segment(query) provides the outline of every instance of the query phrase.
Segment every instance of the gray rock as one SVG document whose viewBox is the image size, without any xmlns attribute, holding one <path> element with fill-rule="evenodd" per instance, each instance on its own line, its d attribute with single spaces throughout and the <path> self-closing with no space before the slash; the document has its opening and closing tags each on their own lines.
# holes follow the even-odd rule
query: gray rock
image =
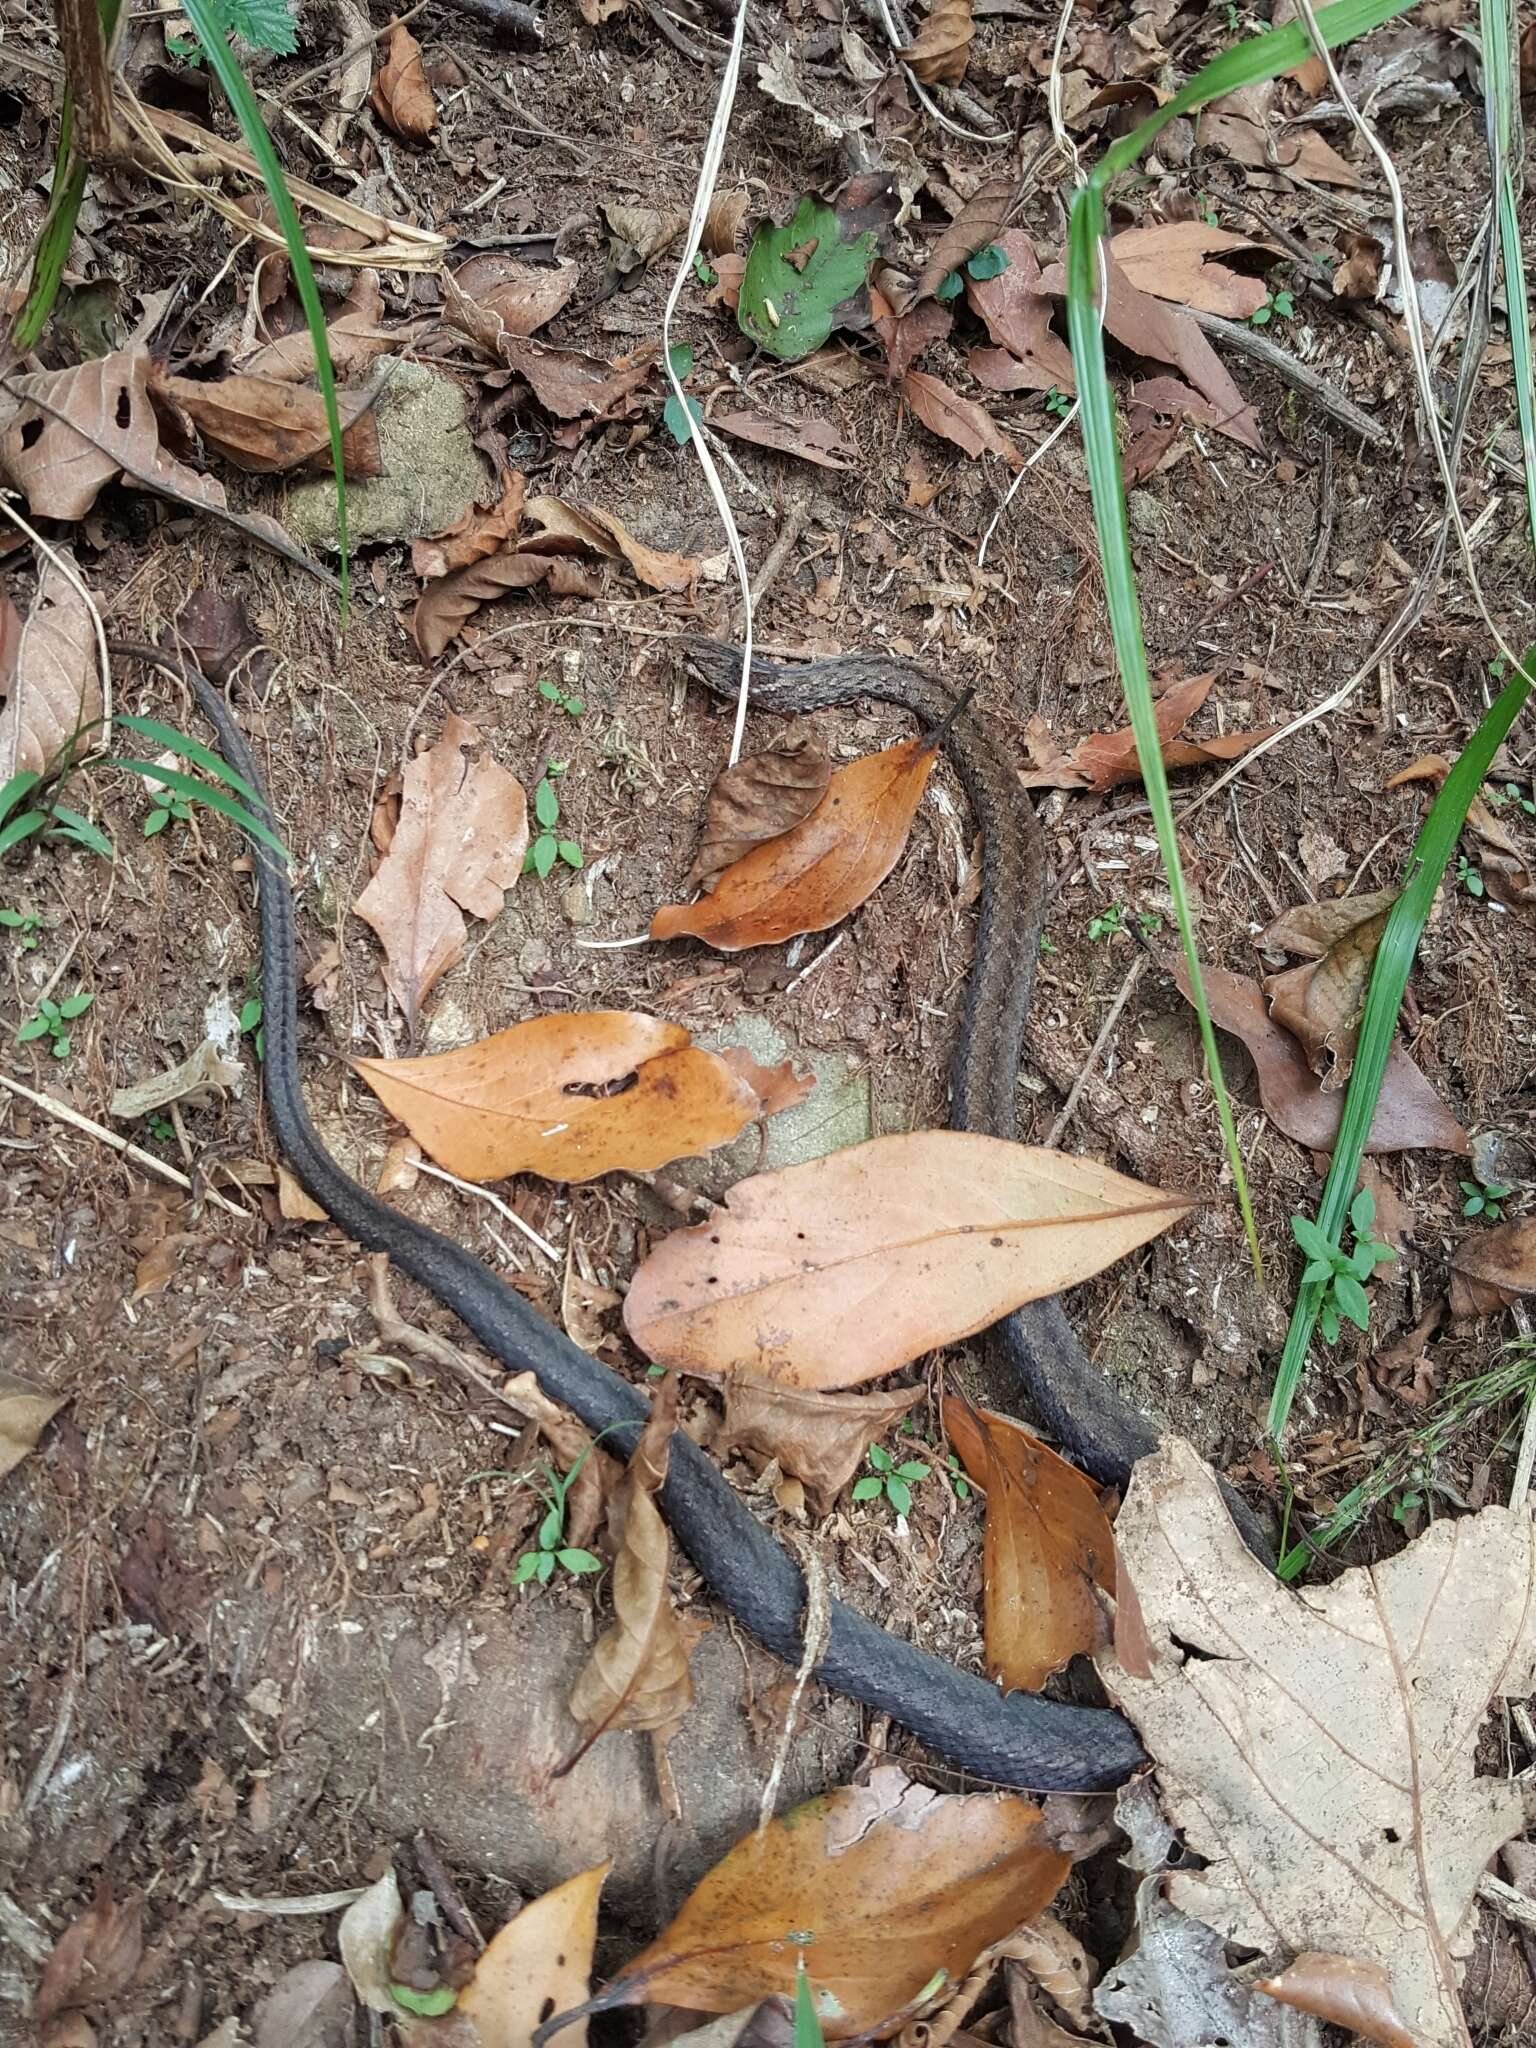
<svg viewBox="0 0 1536 2048">
<path fill-rule="evenodd" d="M 316 1959 L 293 1966 L 257 2005 L 250 2016 L 257 2048 L 348 2048 L 356 1999 L 344 1968 L 337 1962 Z"/>
<path fill-rule="evenodd" d="M 768 1119 L 761 1142 L 755 1125 L 731 1146 L 709 1156 L 709 1175 L 728 1184 L 745 1174 L 778 1169 L 812 1160 L 868 1139 L 872 1134 L 871 1084 L 868 1069 L 854 1057 L 835 1052 L 805 1051 L 782 1034 L 764 1015 L 743 1010 L 717 1032 L 700 1034 L 699 1042 L 713 1050 L 740 1045 L 762 1064 L 772 1065 L 792 1057 L 800 1070 L 811 1069 L 816 1084 L 803 1102 Z"/>
</svg>

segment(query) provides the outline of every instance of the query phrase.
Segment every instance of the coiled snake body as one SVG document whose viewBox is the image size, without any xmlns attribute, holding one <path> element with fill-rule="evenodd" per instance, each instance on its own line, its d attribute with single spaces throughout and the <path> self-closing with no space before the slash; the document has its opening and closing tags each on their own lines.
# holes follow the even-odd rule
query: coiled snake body
<svg viewBox="0 0 1536 2048">
<path fill-rule="evenodd" d="M 251 847 L 259 888 L 266 1105 L 277 1141 L 297 1179 L 339 1227 L 364 1246 L 379 1251 L 444 1303 L 509 1371 L 533 1370 L 546 1393 L 625 1447 L 647 1412 L 642 1393 L 565 1337 L 461 1245 L 399 1213 L 351 1178 L 328 1153 L 310 1122 L 299 1080 L 295 912 L 285 864 L 254 838 Z M 1100 1791 L 1116 1786 L 1145 1760 L 1135 1733 L 1117 1713 L 998 1690 L 889 1634 L 841 1603 L 833 1601 L 828 1642 L 815 1674 L 822 1683 L 888 1714 L 941 1756 L 986 1780 L 1032 1790 Z M 948 726 L 945 742 L 984 833 L 983 878 L 975 961 L 953 1069 L 953 1122 L 964 1128 L 1013 1137 L 1017 1070 L 1043 911 L 1044 852 L 1033 810 L 979 722 L 962 710 Z M 680 1432 L 674 1439 L 661 1505 L 676 1536 L 713 1592 L 764 1645 L 791 1665 L 799 1661 L 805 1590 L 800 1570 L 757 1521 L 706 1454 Z M 1095 1372 L 1054 1300 L 1011 1315 L 998 1329 L 999 1347 L 1043 1421 L 1097 1479 L 1124 1483 L 1130 1464 L 1156 1444 L 1156 1431 Z M 954 709 L 945 687 L 909 662 L 861 655 L 789 669 L 754 664 L 754 702 L 773 710 L 808 711 L 871 696 L 902 706 L 936 726 Z M 146 645 L 114 643 L 117 655 L 149 662 L 185 680 L 216 733 L 226 761 L 258 791 L 263 786 L 250 750 L 224 698 L 193 665 Z M 689 641 L 686 655 L 717 694 L 733 694 L 740 657 L 719 642 Z"/>
</svg>

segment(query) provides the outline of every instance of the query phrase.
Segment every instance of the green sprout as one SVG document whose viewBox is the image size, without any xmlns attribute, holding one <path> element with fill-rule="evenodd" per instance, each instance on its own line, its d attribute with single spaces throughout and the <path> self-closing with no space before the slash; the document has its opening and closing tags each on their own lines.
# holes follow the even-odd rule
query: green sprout
<svg viewBox="0 0 1536 2048">
<path fill-rule="evenodd" d="M 46 1037 L 51 1041 L 51 1054 L 60 1061 L 68 1056 L 72 1048 L 72 1041 L 66 1026 L 86 1013 L 94 1001 L 93 994 L 78 990 L 57 1004 L 48 999 L 40 1003 L 37 1013 L 21 1025 L 17 1032 L 18 1042 L 26 1042 Z"/>
<path fill-rule="evenodd" d="M 1512 1186 L 1485 1179 L 1479 1174 L 1475 1180 L 1458 1182 L 1460 1189 L 1466 1198 L 1462 1208 L 1462 1215 L 1467 1218 L 1485 1217 L 1496 1224 L 1501 1220 L 1503 1203 L 1514 1191 Z"/>
<path fill-rule="evenodd" d="M 1266 326 L 1275 318 L 1291 319 L 1295 311 L 1293 295 L 1289 290 L 1284 289 L 1271 295 L 1250 317 L 1250 324 L 1256 327 Z"/>
<path fill-rule="evenodd" d="M 560 819 L 560 804 L 554 788 L 554 778 L 562 773 L 566 764 L 550 761 L 544 776 L 536 786 L 534 806 L 536 820 L 541 829 L 528 848 L 524 858 L 523 873 L 533 871 L 542 879 L 549 875 L 558 859 L 574 869 L 582 868 L 583 856 L 579 844 L 573 840 L 558 837 L 555 829 Z"/>
<path fill-rule="evenodd" d="M 518 1558 L 511 1576 L 513 1585 L 525 1584 L 536 1578 L 540 1584 L 547 1585 L 558 1567 L 574 1575 L 590 1574 L 602 1570 L 601 1560 L 585 1549 L 566 1545 L 564 1538 L 567 1496 L 590 1451 L 589 1445 L 562 1479 L 547 1463 L 541 1467 L 549 1483 L 550 1492 L 539 1491 L 546 1504 L 546 1512 L 539 1525 L 534 1546 Z"/>
<path fill-rule="evenodd" d="M 29 952 L 37 949 L 42 922 L 40 914 L 33 912 L 22 912 L 16 909 L 0 908 L 0 926 L 16 933 L 15 943 L 19 951 Z"/>
<path fill-rule="evenodd" d="M 1356 1244 L 1349 1255 L 1333 1245 L 1315 1221 L 1297 1214 L 1291 1218 L 1292 1233 L 1309 1262 L 1303 1275 L 1303 1284 L 1321 1283 L 1325 1287 L 1317 1316 L 1326 1342 L 1336 1342 L 1344 1318 L 1363 1331 L 1367 1330 L 1370 1304 L 1364 1285 L 1379 1264 L 1396 1259 L 1395 1251 L 1369 1234 L 1375 1219 L 1375 1197 L 1364 1187 L 1356 1193 L 1348 1213 Z"/>
<path fill-rule="evenodd" d="M 851 1490 L 854 1501 L 872 1500 L 883 1494 L 897 1514 L 905 1516 L 912 1507 L 911 1486 L 930 1475 L 930 1466 L 917 1459 L 897 1465 L 888 1450 L 877 1444 L 869 1447 L 867 1460 L 871 1468 L 870 1474 L 857 1480 Z"/>
</svg>

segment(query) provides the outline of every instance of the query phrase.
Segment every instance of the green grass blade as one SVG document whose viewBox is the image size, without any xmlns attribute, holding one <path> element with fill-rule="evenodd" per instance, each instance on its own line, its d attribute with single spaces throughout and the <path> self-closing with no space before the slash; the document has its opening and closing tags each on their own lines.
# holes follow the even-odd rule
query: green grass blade
<svg viewBox="0 0 1536 2048">
<path fill-rule="evenodd" d="M 793 2029 L 793 2048 L 825 2048 L 824 2035 L 817 2011 L 813 1992 L 802 1954 L 797 1959 L 796 1986 Z"/>
<path fill-rule="evenodd" d="M 184 773 L 148 762 L 130 758 L 113 757 L 104 764 L 136 774 L 153 785 L 165 787 L 187 800 L 200 803 L 224 815 L 286 860 L 288 851 L 265 822 L 225 792 Z"/>
<path fill-rule="evenodd" d="M 0 856 L 6 854 L 15 846 L 43 829 L 50 820 L 47 812 L 29 811 L 12 818 L 0 831 Z"/>
<path fill-rule="evenodd" d="M 1514 171 L 1524 143 L 1522 116 L 1511 63 L 1512 31 L 1507 0 L 1480 0 L 1485 101 L 1488 109 L 1490 138 L 1498 144 L 1493 153 L 1498 167 L 1497 224 L 1503 266 L 1507 313 L 1526 488 L 1528 516 L 1533 542 L 1536 546 L 1536 398 L 1533 393 L 1531 336 Z"/>
<path fill-rule="evenodd" d="M 51 812 L 52 827 L 60 834 L 110 862 L 115 861 L 115 849 L 110 839 L 92 822 L 73 810 L 60 805 L 53 805 Z"/>
<path fill-rule="evenodd" d="M 1527 699 L 1536 669 L 1536 649 L 1533 645 L 1485 715 L 1447 777 L 1414 844 L 1403 889 L 1389 917 L 1379 945 L 1361 1019 L 1356 1051 L 1333 1155 L 1316 1220 L 1329 1242 L 1337 1247 L 1359 1179 L 1360 1162 L 1371 1127 L 1411 965 L 1444 870 L 1453 853 L 1469 807 L 1485 779 L 1495 755 Z M 1269 1436 L 1277 1442 L 1284 1431 L 1304 1365 L 1325 1285 L 1313 1281 L 1299 1288 L 1266 1422 Z"/>
<path fill-rule="evenodd" d="M 261 793 L 231 768 L 218 754 L 201 743 L 161 722 L 134 715 L 117 714 L 114 723 L 160 744 L 169 751 L 189 759 L 217 780 L 231 788 L 259 810 L 266 809 Z"/>
<path fill-rule="evenodd" d="M 347 617 L 350 565 L 342 436 L 334 369 L 329 350 L 325 315 L 296 209 L 255 95 L 227 42 L 212 0 L 184 0 L 184 9 L 240 125 L 245 140 L 257 162 L 278 219 L 315 354 L 317 377 L 326 415 L 337 494 L 337 523 L 343 624 Z"/>
<path fill-rule="evenodd" d="M 38 773 L 29 770 L 16 773 L 0 789 L 0 824 L 7 819 L 20 801 L 39 785 L 42 779 Z"/>
</svg>

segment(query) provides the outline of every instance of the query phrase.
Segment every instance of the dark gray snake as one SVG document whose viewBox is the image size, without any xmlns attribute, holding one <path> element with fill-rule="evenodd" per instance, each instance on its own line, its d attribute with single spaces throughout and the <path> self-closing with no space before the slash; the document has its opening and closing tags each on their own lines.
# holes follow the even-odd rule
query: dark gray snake
<svg viewBox="0 0 1536 2048">
<path fill-rule="evenodd" d="M 295 923 L 287 866 L 254 838 L 250 847 L 258 879 L 267 1109 L 280 1149 L 303 1187 L 352 1238 L 379 1252 L 447 1305 L 508 1370 L 533 1370 L 546 1393 L 623 1447 L 648 1412 L 642 1393 L 568 1340 L 461 1245 L 400 1214 L 347 1175 L 327 1152 L 310 1122 L 299 1079 Z M 815 1670 L 820 1682 L 891 1716 L 935 1752 L 984 1780 L 1032 1790 L 1101 1791 L 1118 1785 L 1145 1760 L 1136 1735 L 1116 1713 L 997 1689 L 917 1649 L 834 1601 L 826 1650 Z M 954 1123 L 960 1127 L 1013 1136 L 1016 1077 L 1043 907 L 1044 854 L 1033 811 L 979 721 L 963 711 L 949 725 L 945 741 L 985 835 L 977 952 L 953 1072 Z M 791 1665 L 799 1662 L 805 1589 L 802 1573 L 754 1517 L 704 1452 L 678 1433 L 661 1502 L 671 1528 L 713 1592 L 765 1646 Z M 1130 1464 L 1156 1444 L 1156 1431 L 1095 1372 L 1054 1300 L 1009 1317 L 999 1328 L 1000 1347 L 1043 1419 L 1096 1478 L 1124 1484 Z M 781 670 L 765 662 L 754 666 L 754 700 L 770 709 L 809 710 L 875 695 L 938 725 L 954 706 L 942 685 L 908 663 L 870 655 Z M 226 762 L 258 791 L 261 774 L 225 699 L 192 664 L 148 645 L 120 642 L 113 652 L 157 665 L 185 681 L 215 731 Z M 734 693 L 740 658 L 716 642 L 689 642 L 688 656 L 717 694 Z"/>
</svg>

